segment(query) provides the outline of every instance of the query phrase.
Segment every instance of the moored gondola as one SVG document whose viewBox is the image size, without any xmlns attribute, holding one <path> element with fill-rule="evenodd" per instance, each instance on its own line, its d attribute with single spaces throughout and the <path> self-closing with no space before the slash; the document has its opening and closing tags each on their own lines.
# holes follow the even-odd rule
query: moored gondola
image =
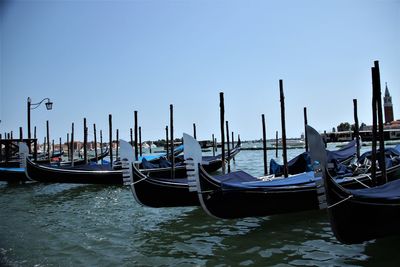
<svg viewBox="0 0 400 267">
<path fill-rule="evenodd" d="M 171 169 L 171 163 L 164 159 L 162 164 L 155 164 L 151 162 L 147 162 L 144 160 L 139 164 L 139 168 L 142 173 L 150 177 L 159 178 L 170 177 Z M 215 156 L 202 156 L 202 164 L 205 170 L 210 173 L 216 172 L 218 170 L 222 167 L 222 155 L 220 154 Z M 184 157 L 177 157 L 176 162 L 178 162 L 174 169 L 174 178 L 187 178 L 186 166 L 184 163 Z M 224 160 L 228 161 L 232 160 L 240 151 L 241 145 L 239 141 L 238 143 L 232 150 L 229 156 Z"/>
<path fill-rule="evenodd" d="M 391 181 L 383 185 L 369 188 L 357 189 L 347 189 L 334 180 L 326 169 L 326 160 L 324 157 L 324 147 L 320 135 L 312 128 L 308 126 L 307 131 L 310 142 L 310 148 L 315 157 L 321 164 L 327 206 L 332 230 L 335 236 L 340 242 L 348 244 L 354 244 L 378 238 L 400 234 L 400 180 Z M 400 178 L 399 173 L 396 178 Z"/>
<path fill-rule="evenodd" d="M 313 172 L 298 174 L 286 178 L 270 179 L 272 180 L 254 177 L 242 171 L 234 172 L 219 176 L 211 176 L 200 165 L 198 175 L 196 175 L 195 189 L 198 193 L 200 202 L 204 210 L 209 214 L 215 217 L 228 219 L 229 218 L 236 218 L 260 216 L 266 216 L 285 213 L 296 212 L 307 210 L 318 209 L 317 192 L 316 182 L 320 181 L 321 177 L 314 177 Z M 359 188 L 365 185 L 371 185 L 371 180 L 369 174 L 360 174 L 362 175 L 337 177 L 336 181 L 346 188 Z M 400 164 L 396 164 L 387 170 L 389 179 L 397 179 L 400 172 Z M 378 176 L 381 175 L 378 171 Z"/>
<path fill-rule="evenodd" d="M 26 157 L 26 167 L 25 171 L 26 175 L 30 180 L 47 183 L 66 183 L 89 184 L 98 184 L 119 185 L 123 185 L 121 170 L 114 170 L 107 165 L 86 165 L 71 167 L 54 167 L 38 164 Z"/>
<path fill-rule="evenodd" d="M 172 207 L 195 206 L 199 206 L 199 202 L 195 192 L 190 192 L 187 178 L 179 179 L 171 179 L 168 174 L 168 178 L 157 178 L 151 177 L 140 171 L 135 165 L 133 161 L 133 148 L 126 142 L 120 139 L 121 156 L 122 166 L 127 165 L 129 169 L 124 173 L 124 178 L 125 184 L 130 185 L 135 200 L 142 205 L 156 208 L 161 207 Z M 188 154 L 187 145 L 184 152 L 186 157 Z"/>
<path fill-rule="evenodd" d="M 37 164 L 28 157 L 22 157 L 24 164 L 26 177 L 30 180 L 47 183 L 66 183 L 89 184 L 123 185 L 121 170 L 114 170 L 108 165 L 84 165 L 71 167 L 67 166 L 60 166 L 56 167 Z M 26 144 L 20 143 L 21 149 L 26 149 Z"/>
<path fill-rule="evenodd" d="M 354 140 L 348 143 L 344 146 L 337 150 L 332 151 L 328 150 L 326 152 L 328 156 L 328 160 L 332 162 L 334 161 L 340 164 L 346 165 L 350 164 L 353 159 L 355 158 L 356 154 L 356 141 Z M 309 152 L 304 152 L 292 159 L 288 163 L 288 173 L 293 175 L 304 172 L 312 171 L 311 166 L 311 160 Z M 284 166 L 278 163 L 272 158 L 269 165 L 269 173 L 278 176 L 282 176 L 284 172 Z"/>
</svg>

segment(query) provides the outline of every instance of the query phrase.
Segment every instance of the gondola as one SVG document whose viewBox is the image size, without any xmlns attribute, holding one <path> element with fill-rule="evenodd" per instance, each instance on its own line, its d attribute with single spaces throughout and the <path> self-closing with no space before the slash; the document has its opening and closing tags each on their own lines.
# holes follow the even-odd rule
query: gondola
<svg viewBox="0 0 400 267">
<path fill-rule="evenodd" d="M 25 172 L 28 179 L 40 182 L 51 183 L 69 183 L 92 184 L 107 184 L 122 185 L 122 172 L 119 165 L 114 165 L 114 168 L 109 165 L 110 164 L 104 165 L 93 164 L 72 166 L 44 165 L 35 163 L 30 159 L 26 157 L 26 168 Z M 161 170 L 154 169 L 153 177 L 165 177 L 169 178 L 171 175 L 171 167 L 167 168 L 161 168 Z M 182 171 L 182 167 L 185 168 L 184 165 L 176 168 L 178 174 Z M 213 166 L 213 162 L 211 161 L 210 165 Z M 144 171 L 148 173 L 149 169 Z M 24 144 L 20 145 L 24 147 Z"/>
<path fill-rule="evenodd" d="M 95 157 L 88 158 L 88 159 L 86 163 L 85 159 L 78 159 L 73 161 L 73 165 L 76 166 L 84 165 L 88 163 L 87 162 L 92 163 L 98 162 L 99 161 L 105 158 L 109 153 L 109 149 L 107 148 L 102 153 L 97 156 L 97 158 Z M 56 166 L 72 166 L 72 162 L 70 161 L 50 162 L 49 164 L 49 159 L 44 159 L 40 160 L 36 160 L 35 162 L 39 164 L 45 165 Z"/>
<path fill-rule="evenodd" d="M 11 183 L 16 183 L 29 181 L 26 176 L 25 174 L 25 170 L 24 168 L 14 167 L 0 167 L 0 181 L 3 181 Z"/>
<path fill-rule="evenodd" d="M 171 171 L 171 163 L 165 159 L 161 158 L 158 164 L 153 164 L 152 162 L 148 162 L 144 160 L 139 164 L 139 168 L 141 172 L 147 176 L 157 178 L 170 177 Z M 202 162 L 204 167 L 207 172 L 212 173 L 218 171 L 222 166 L 222 155 L 220 154 L 215 156 L 202 156 Z M 174 178 L 186 178 L 187 176 L 186 168 L 185 166 L 183 157 L 177 157 L 176 159 L 177 163 L 174 169 Z M 230 161 L 240 152 L 241 144 L 239 141 L 238 143 L 232 150 L 228 157 L 227 155 L 226 161 Z"/>
<path fill-rule="evenodd" d="M 327 150 L 328 160 L 331 161 L 335 161 L 344 165 L 348 165 L 355 157 L 356 153 L 356 140 L 351 141 L 341 148 L 335 151 Z M 311 166 L 311 160 L 309 152 L 304 152 L 289 161 L 287 165 L 288 167 L 288 174 L 292 175 L 304 172 L 312 171 Z M 269 173 L 279 177 L 283 175 L 284 166 L 278 163 L 272 158 L 271 158 L 269 166 Z"/>
<path fill-rule="evenodd" d="M 321 177 L 315 177 L 313 172 L 304 173 L 291 176 L 287 178 L 278 178 L 267 180 L 260 178 L 254 177 L 242 171 L 233 172 L 228 174 L 217 176 L 211 176 L 199 165 L 199 172 L 194 177 L 195 181 L 193 183 L 196 190 L 202 207 L 210 215 L 219 218 L 230 219 L 248 217 L 258 217 L 316 209 L 320 208 L 317 199 L 317 191 L 316 182 L 320 181 Z M 362 175 L 337 177 L 336 181 L 343 186 L 347 188 L 359 188 L 364 185 L 371 185 L 371 180 L 369 174 L 360 174 Z M 400 173 L 400 163 L 388 169 L 387 172 L 389 179 L 394 179 L 399 177 Z M 381 175 L 378 171 L 377 175 Z"/>
<path fill-rule="evenodd" d="M 13 162 L 10 166 L 0 168 L 0 181 L 5 181 L 11 183 L 16 183 L 29 181 L 52 182 L 61 182 L 61 181 L 69 183 L 71 181 L 70 177 L 78 173 L 73 170 L 81 172 L 84 170 L 89 171 L 97 171 L 104 172 L 101 174 L 105 176 L 104 171 L 108 168 L 104 165 L 84 165 L 85 161 L 83 160 L 74 160 L 74 166 L 71 166 L 71 162 L 66 162 L 54 164 L 55 163 L 49 164 L 47 161 L 47 164 L 39 163 L 30 158 L 25 161 L 30 164 L 29 173 L 30 178 L 25 175 L 29 172 L 25 169 L 25 165 L 21 166 L 21 160 Z M 86 178 L 81 178 L 77 176 L 73 181 L 82 181 L 79 183 L 92 183 Z M 97 158 L 100 159 L 108 155 L 108 150 L 106 150 Z M 122 179 L 119 179 L 120 181 L 113 182 L 107 181 L 106 184 L 122 184 Z M 95 158 L 90 158 L 88 162 L 92 163 L 96 162 Z M 84 173 L 86 177 L 89 173 Z M 81 176 L 84 174 L 80 173 L 78 174 Z M 66 173 L 71 172 L 71 175 Z"/>
<path fill-rule="evenodd" d="M 47 183 L 67 183 L 92 184 L 123 185 L 121 170 L 114 170 L 108 165 L 82 165 L 73 167 L 65 166 L 54 167 L 38 164 L 34 162 L 30 159 L 26 157 L 26 165 L 25 172 L 28 179 L 35 181 Z"/>
<path fill-rule="evenodd" d="M 129 163 L 130 167 L 129 166 L 130 171 L 124 174 L 124 180 L 126 184 L 130 185 L 133 195 L 137 202 L 142 205 L 156 208 L 163 207 L 199 206 L 200 204 L 196 192 L 192 191 L 191 193 L 189 190 L 189 185 L 187 177 L 183 178 L 171 178 L 170 173 L 172 168 L 168 168 L 168 172 L 163 172 L 166 178 L 154 177 L 147 175 L 147 170 L 138 169 L 135 164 Z M 217 166 L 220 168 L 222 164 L 221 156 L 213 157 L 202 157 L 200 147 L 196 141 L 194 141 L 199 147 L 198 154 L 198 162 L 201 163 L 206 168 L 215 170 L 214 161 L 218 162 Z M 180 167 L 180 169 L 184 169 L 185 175 L 187 175 L 187 168 L 186 159 L 193 157 L 191 146 L 192 139 L 188 139 L 188 135 L 184 134 L 184 142 L 185 146 L 184 155 L 185 165 Z M 121 156 L 122 161 L 126 160 L 133 153 L 130 145 L 126 141 L 120 140 Z M 240 143 L 236 150 L 230 156 L 237 155 L 240 148 Z M 190 167 L 189 165 L 189 175 L 190 173 Z"/>
<path fill-rule="evenodd" d="M 114 170 L 107 165 L 101 165 L 95 164 L 91 165 L 65 166 L 57 166 L 57 167 L 42 165 L 32 161 L 32 159 L 27 156 L 28 152 L 23 152 L 21 156 L 22 160 L 22 167 L 25 167 L 25 175 L 29 180 L 47 183 L 67 183 L 92 184 L 123 185 L 121 170 Z M 20 151 L 27 151 L 28 149 L 25 143 L 20 143 Z"/>
<path fill-rule="evenodd" d="M 324 147 L 320 135 L 312 128 L 308 126 L 307 130 L 313 155 L 321 164 L 323 178 L 329 217 L 332 230 L 336 238 L 341 242 L 347 244 L 355 244 L 370 240 L 387 236 L 400 235 L 400 180 L 391 181 L 383 185 L 369 188 L 357 189 L 347 189 L 333 179 L 326 169 L 326 158 L 324 158 Z"/>
<path fill-rule="evenodd" d="M 125 141 L 120 140 L 121 159 L 123 168 L 124 169 L 123 174 L 125 184 L 130 185 L 133 196 L 138 203 L 144 206 L 155 207 L 155 208 L 162 207 L 172 207 L 195 206 L 199 206 L 199 201 L 195 192 L 190 192 L 187 178 L 178 179 L 164 178 L 157 178 L 151 177 L 142 172 L 135 166 L 133 153 L 133 149 L 130 144 Z M 184 152 L 186 158 L 187 152 L 187 147 Z M 186 147 L 186 141 L 184 138 L 185 145 Z"/>
<path fill-rule="evenodd" d="M 25 170 L 24 166 L 21 162 L 21 160 L 17 160 L 19 161 L 12 161 L 12 164 L 6 164 L 0 167 L 0 181 L 4 181 L 10 183 L 17 183 L 29 181 L 25 174 Z M 29 153 L 28 147 L 24 142 L 22 146 L 20 142 L 19 147 L 18 156 L 23 158 L 27 156 Z"/>
</svg>

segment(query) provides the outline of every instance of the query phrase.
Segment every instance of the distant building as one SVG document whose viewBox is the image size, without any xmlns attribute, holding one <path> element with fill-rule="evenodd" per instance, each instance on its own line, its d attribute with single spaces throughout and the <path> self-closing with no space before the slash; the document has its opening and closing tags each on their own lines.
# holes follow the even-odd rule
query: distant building
<svg viewBox="0 0 400 267">
<path fill-rule="evenodd" d="M 393 109 L 392 98 L 390 94 L 386 83 L 385 93 L 384 98 L 384 108 L 385 124 L 388 124 L 394 121 L 394 116 Z"/>
<path fill-rule="evenodd" d="M 384 140 L 400 140 L 400 120 L 395 120 L 394 117 L 392 98 L 389 91 L 386 83 L 385 89 L 385 93 L 383 98 L 384 104 L 384 115 L 385 119 L 384 130 Z M 353 131 L 341 131 L 335 132 L 333 127 L 332 132 L 325 134 L 327 142 L 334 142 L 349 141 L 355 138 Z M 363 124 L 360 126 L 359 133 L 360 137 L 365 141 L 372 141 L 372 126 Z"/>
</svg>

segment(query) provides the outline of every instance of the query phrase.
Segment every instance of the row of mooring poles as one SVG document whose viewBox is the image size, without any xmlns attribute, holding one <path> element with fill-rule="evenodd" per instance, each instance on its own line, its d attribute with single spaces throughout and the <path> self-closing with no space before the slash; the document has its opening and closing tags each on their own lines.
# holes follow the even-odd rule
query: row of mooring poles
<svg viewBox="0 0 400 267">
<path fill-rule="evenodd" d="M 283 80 L 279 80 L 280 99 L 281 117 L 281 127 L 282 135 L 281 139 L 282 143 L 283 170 L 283 174 L 285 178 L 289 176 L 288 167 L 287 153 L 286 134 L 285 108 L 285 99 L 283 87 Z M 261 117 L 262 121 L 262 125 L 263 137 L 262 136 L 263 144 L 263 155 L 264 171 L 264 175 L 268 175 L 267 159 L 266 126 L 265 120 L 265 116 L 263 113 Z M 307 119 L 307 109 L 305 106 L 303 110 L 304 117 L 305 137 L 304 135 L 305 141 L 305 149 L 308 153 L 308 139 L 306 129 L 306 125 L 308 124 Z M 278 149 L 279 145 L 278 140 L 278 131 L 276 131 L 275 138 L 275 156 L 278 157 Z"/>
</svg>

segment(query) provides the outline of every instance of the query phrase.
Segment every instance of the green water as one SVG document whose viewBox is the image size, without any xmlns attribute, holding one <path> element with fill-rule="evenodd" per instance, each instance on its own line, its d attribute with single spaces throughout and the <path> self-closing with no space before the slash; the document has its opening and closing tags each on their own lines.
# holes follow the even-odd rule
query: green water
<svg viewBox="0 0 400 267">
<path fill-rule="evenodd" d="M 331 232 L 329 222 L 325 211 L 316 211 L 260 218 L 248 218 L 237 220 L 220 220 L 207 216 L 200 207 L 192 208 L 170 208 L 156 209 L 139 206 L 135 201 L 129 189 L 125 187 L 109 187 L 90 185 L 49 184 L 33 183 L 19 185 L 0 184 L 0 266 L 249 266 L 400 266 L 400 236 L 367 242 L 363 244 L 349 246 L 338 243 Z M 235 168 L 245 170 L 255 175 L 260 175 L 262 171 L 262 151 L 242 151 L 236 158 Z M 302 150 L 290 150 L 289 157 L 296 155 Z M 275 153 L 271 150 L 270 157 Z"/>
</svg>

